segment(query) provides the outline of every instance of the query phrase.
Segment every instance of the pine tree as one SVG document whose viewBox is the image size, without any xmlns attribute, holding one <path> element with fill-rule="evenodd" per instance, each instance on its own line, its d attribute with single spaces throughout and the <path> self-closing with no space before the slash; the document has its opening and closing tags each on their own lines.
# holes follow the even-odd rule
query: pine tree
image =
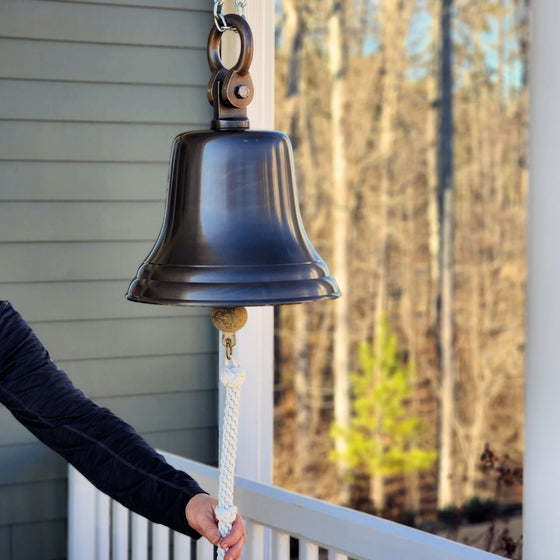
<svg viewBox="0 0 560 560">
<path fill-rule="evenodd" d="M 409 413 L 407 404 L 413 391 L 415 370 L 414 363 L 403 363 L 396 336 L 391 331 L 384 317 L 377 332 L 377 344 L 361 343 L 359 354 L 360 370 L 351 374 L 351 383 L 353 396 L 351 425 L 347 430 L 337 424 L 332 424 L 331 437 L 343 437 L 346 443 L 344 453 L 333 450 L 330 459 L 345 462 L 355 480 L 366 475 L 371 479 L 375 476 L 381 477 L 429 469 L 436 458 L 436 452 L 422 447 L 421 442 L 425 427 L 419 418 Z M 378 511 L 384 508 L 384 503 L 373 503 Z"/>
</svg>

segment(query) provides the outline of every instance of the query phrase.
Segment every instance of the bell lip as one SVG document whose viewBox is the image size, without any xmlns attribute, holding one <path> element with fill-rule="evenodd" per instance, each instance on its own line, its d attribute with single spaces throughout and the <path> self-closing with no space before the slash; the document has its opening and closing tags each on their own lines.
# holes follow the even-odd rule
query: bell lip
<svg viewBox="0 0 560 560">
<path fill-rule="evenodd" d="M 226 299 L 222 300 L 192 300 L 160 299 L 137 297 L 127 293 L 126 298 L 130 302 L 154 305 L 205 307 L 228 306 L 235 307 L 258 307 L 299 304 L 318 301 L 331 300 L 339 298 L 342 294 L 339 289 L 331 294 L 288 299 L 284 298 L 279 298 L 276 300 L 263 300 L 261 303 L 254 300 L 247 300 L 243 299 L 237 300 Z"/>
<path fill-rule="evenodd" d="M 249 307 L 283 305 L 340 298 L 341 293 L 335 279 L 330 275 L 322 278 L 304 281 L 282 282 L 257 282 L 246 284 L 233 283 L 217 284 L 193 283 L 185 284 L 147 281 L 137 278 L 132 281 L 125 296 L 129 301 L 159 305 L 194 306 L 245 306 Z"/>
</svg>

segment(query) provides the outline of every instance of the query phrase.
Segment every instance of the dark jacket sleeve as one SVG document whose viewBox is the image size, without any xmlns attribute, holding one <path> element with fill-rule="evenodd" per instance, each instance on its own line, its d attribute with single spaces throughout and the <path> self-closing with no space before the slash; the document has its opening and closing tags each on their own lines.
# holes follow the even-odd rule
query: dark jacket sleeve
<svg viewBox="0 0 560 560">
<path fill-rule="evenodd" d="M 156 523 L 164 525 L 195 538 L 201 536 L 186 524 L 185 507 L 191 497 L 203 491 L 190 476 L 173 468 L 128 425 L 105 408 L 99 407 L 73 386 L 66 374 L 55 366 L 46 350 L 27 324 L 8 302 L 0 302 L 0 400 L 18 420 L 40 440 L 66 459 L 98 488 L 128 508 Z"/>
</svg>

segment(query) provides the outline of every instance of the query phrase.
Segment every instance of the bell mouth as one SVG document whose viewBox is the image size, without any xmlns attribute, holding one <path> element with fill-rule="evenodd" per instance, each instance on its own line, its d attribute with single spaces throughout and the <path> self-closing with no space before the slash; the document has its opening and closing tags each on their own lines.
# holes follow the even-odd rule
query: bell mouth
<svg viewBox="0 0 560 560">
<path fill-rule="evenodd" d="M 322 261 L 299 264 L 240 266 L 189 266 L 146 263 L 141 266 L 127 293 L 127 300 L 138 302 L 167 305 L 230 306 L 257 306 L 299 303 L 324 299 L 333 299 L 340 296 L 340 292 L 335 281 Z"/>
</svg>

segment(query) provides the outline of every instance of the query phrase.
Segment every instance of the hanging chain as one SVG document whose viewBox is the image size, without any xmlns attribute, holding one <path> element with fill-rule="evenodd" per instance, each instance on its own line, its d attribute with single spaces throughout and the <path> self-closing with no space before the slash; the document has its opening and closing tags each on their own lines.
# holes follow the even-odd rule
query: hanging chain
<svg viewBox="0 0 560 560">
<path fill-rule="evenodd" d="M 230 29 L 235 29 L 228 25 L 225 19 L 223 11 L 224 0 L 214 0 L 214 9 L 213 11 L 215 24 L 219 32 L 223 32 Z M 245 19 L 245 9 L 247 5 L 247 0 L 235 0 L 238 15 Z"/>
<path fill-rule="evenodd" d="M 237 9 L 238 15 L 246 19 L 245 13 L 245 9 L 247 5 L 247 0 L 235 0 L 235 2 Z"/>
</svg>

